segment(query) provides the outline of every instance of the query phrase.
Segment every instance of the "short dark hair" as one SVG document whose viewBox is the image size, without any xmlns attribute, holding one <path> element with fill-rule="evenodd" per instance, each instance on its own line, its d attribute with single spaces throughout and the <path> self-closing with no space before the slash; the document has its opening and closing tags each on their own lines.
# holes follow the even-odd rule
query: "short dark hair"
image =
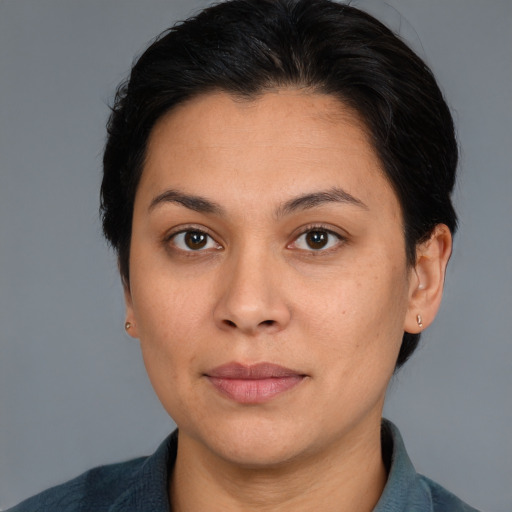
<svg viewBox="0 0 512 512">
<path fill-rule="evenodd" d="M 253 99 L 266 91 L 281 87 L 303 87 L 315 92 L 333 95 L 356 112 L 362 120 L 401 205 L 407 260 L 410 265 L 415 263 L 417 244 L 427 239 L 437 224 L 444 223 L 454 233 L 457 222 L 450 195 L 454 186 L 458 151 L 451 114 L 430 69 L 403 41 L 372 16 L 353 7 L 328 0 L 230 0 L 205 9 L 196 16 L 174 26 L 159 36 L 134 64 L 129 77 L 118 89 L 107 128 L 108 134 L 104 155 L 104 174 L 101 189 L 101 210 L 104 234 L 117 253 L 122 280 L 129 287 L 129 256 L 134 198 L 143 167 L 147 142 L 152 129 L 160 118 L 181 102 L 211 91 L 224 91 L 243 98 Z M 396 368 L 407 360 L 418 344 L 419 334 L 404 333 Z"/>
</svg>

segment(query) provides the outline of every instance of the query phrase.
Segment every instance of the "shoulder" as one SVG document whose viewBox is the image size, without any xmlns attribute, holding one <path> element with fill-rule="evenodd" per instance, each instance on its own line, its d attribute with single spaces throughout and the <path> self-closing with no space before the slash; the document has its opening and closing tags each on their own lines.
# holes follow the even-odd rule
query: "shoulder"
<svg viewBox="0 0 512 512">
<path fill-rule="evenodd" d="M 169 512 L 168 491 L 168 480 L 176 459 L 177 447 L 177 431 L 174 431 L 150 457 L 142 457 L 121 463 L 97 467 L 65 483 L 47 490 L 22 502 L 6 512 L 123 512 L 128 510 L 132 512 Z"/>
<path fill-rule="evenodd" d="M 436 482 L 422 475 L 419 475 L 419 480 L 431 497 L 432 509 L 433 512 L 479 512 L 461 500 L 459 498 Z"/>
<path fill-rule="evenodd" d="M 88 510 L 101 511 L 106 511 L 113 502 L 131 487 L 134 477 L 146 459 L 146 456 L 126 462 L 98 467 L 88 471 L 77 477 L 63 484 L 53 487 L 22 502 L 6 512 L 75 512 Z"/>
<path fill-rule="evenodd" d="M 440 485 L 426 477 L 417 473 L 408 455 L 398 428 L 385 419 L 382 424 L 382 442 L 383 458 L 388 468 L 388 480 L 378 504 L 373 512 L 478 512 Z"/>
</svg>

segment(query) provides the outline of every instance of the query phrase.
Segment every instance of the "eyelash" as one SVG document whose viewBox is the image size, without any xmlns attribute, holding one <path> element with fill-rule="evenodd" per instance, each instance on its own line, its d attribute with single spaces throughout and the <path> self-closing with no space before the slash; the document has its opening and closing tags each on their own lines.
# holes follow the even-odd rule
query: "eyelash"
<svg viewBox="0 0 512 512">
<path fill-rule="evenodd" d="M 198 253 L 213 249 L 216 250 L 220 250 L 224 248 L 208 233 L 208 231 L 203 228 L 192 226 L 188 226 L 170 234 L 165 237 L 164 243 L 174 246 L 173 248 L 183 253 Z M 179 247 L 176 242 L 179 236 L 186 237 L 187 234 L 195 234 L 207 236 L 206 245 L 211 245 L 212 243 L 217 247 L 200 247 L 196 249 Z M 187 243 L 184 239 L 182 243 Z"/>
<path fill-rule="evenodd" d="M 323 254 L 329 254 L 336 251 L 340 245 L 347 242 L 347 238 L 327 227 L 320 224 L 316 224 L 302 227 L 298 235 L 294 237 L 293 241 L 287 245 L 287 248 L 296 249 L 313 256 L 319 256 Z M 328 234 L 328 239 L 327 244 L 331 243 L 331 245 L 327 247 L 323 247 L 316 249 L 310 247 L 308 248 L 304 248 L 294 247 L 301 238 L 307 237 L 307 235 L 315 232 Z M 330 239 L 335 238 L 335 242 L 330 241 Z"/>
<path fill-rule="evenodd" d="M 301 229 L 301 230 L 293 239 L 291 243 L 287 244 L 286 248 L 299 250 L 299 251 L 313 255 L 317 255 L 329 253 L 336 251 L 340 244 L 347 242 L 345 237 L 322 225 L 309 225 Z M 216 241 L 205 229 L 193 226 L 190 226 L 167 235 L 163 243 L 172 245 L 174 249 L 191 256 L 191 254 L 186 253 L 199 253 L 212 250 L 222 250 L 223 246 Z M 307 235 L 315 232 L 327 234 L 327 243 L 328 247 L 320 247 L 316 249 L 311 247 L 301 248 L 296 246 L 298 241 L 302 238 L 308 237 Z M 179 247 L 175 241 L 180 237 L 186 237 L 188 234 L 194 234 L 203 235 L 207 237 L 205 245 L 196 249 Z M 187 243 L 184 238 L 182 241 L 183 245 Z M 331 239 L 334 237 L 336 240 L 333 244 Z M 213 243 L 215 247 L 207 247 Z"/>
</svg>

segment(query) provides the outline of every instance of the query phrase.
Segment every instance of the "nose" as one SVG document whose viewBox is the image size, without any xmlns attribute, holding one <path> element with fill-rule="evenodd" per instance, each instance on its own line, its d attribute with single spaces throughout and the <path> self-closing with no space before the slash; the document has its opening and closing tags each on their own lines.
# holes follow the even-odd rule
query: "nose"
<svg viewBox="0 0 512 512">
<path fill-rule="evenodd" d="M 283 281 L 283 276 L 278 264 L 272 256 L 261 251 L 241 251 L 225 268 L 221 278 L 223 281 L 220 286 L 221 292 L 214 311 L 215 322 L 217 326 L 223 330 L 241 332 L 248 335 L 256 335 L 260 333 L 265 333 L 269 334 L 281 331 L 289 324 L 291 316 L 290 308 L 284 296 Z"/>
</svg>

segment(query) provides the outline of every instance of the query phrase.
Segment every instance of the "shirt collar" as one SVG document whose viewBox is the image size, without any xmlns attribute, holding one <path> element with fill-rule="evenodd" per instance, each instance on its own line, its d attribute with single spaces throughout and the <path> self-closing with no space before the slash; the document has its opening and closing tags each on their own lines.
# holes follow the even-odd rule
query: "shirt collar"
<svg viewBox="0 0 512 512">
<path fill-rule="evenodd" d="M 403 440 L 397 427 L 388 420 L 383 419 L 381 429 L 383 455 L 386 459 L 386 452 L 390 454 L 390 461 L 386 461 L 389 468 L 388 478 L 383 492 L 373 512 L 399 512 L 403 511 L 412 512 L 432 512 L 433 506 L 430 493 L 423 485 L 406 451 Z"/>
<path fill-rule="evenodd" d="M 169 498 L 168 493 L 170 472 L 174 466 L 176 459 L 178 440 L 178 432 L 176 429 L 159 447 L 154 454 L 147 458 L 144 462 L 133 475 L 133 483 L 112 505 L 109 509 L 109 512 L 125 512 L 128 510 L 132 512 L 170 512 Z"/>
</svg>

